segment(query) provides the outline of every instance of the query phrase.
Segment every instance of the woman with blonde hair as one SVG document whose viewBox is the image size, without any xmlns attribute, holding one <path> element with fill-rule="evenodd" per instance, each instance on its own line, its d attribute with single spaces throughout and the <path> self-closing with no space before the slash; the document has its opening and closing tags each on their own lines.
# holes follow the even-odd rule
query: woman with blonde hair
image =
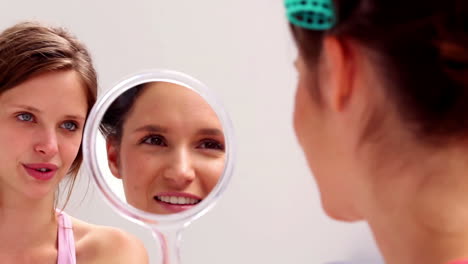
<svg viewBox="0 0 468 264">
<path fill-rule="evenodd" d="M 73 184 L 82 161 L 81 142 L 86 118 L 96 99 L 97 85 L 97 77 L 89 54 L 84 45 L 64 29 L 46 26 L 39 23 L 27 22 L 17 24 L 0 33 L 0 124 L 0 201 L 0 258 L 2 263 L 147 263 L 147 256 L 142 243 L 131 235 L 113 228 L 92 225 L 71 217 L 56 207 L 56 191 L 60 182 L 66 177 L 70 177 Z"/>
</svg>

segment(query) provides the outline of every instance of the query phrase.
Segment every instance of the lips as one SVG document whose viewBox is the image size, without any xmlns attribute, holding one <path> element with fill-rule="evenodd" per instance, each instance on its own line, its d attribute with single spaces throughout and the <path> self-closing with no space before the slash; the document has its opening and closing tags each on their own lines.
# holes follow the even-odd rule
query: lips
<svg viewBox="0 0 468 264">
<path fill-rule="evenodd" d="M 201 201 L 198 199 L 184 197 L 170 196 L 155 196 L 155 199 L 161 202 L 164 202 L 169 204 L 178 205 L 193 205 L 198 203 Z"/>
<path fill-rule="evenodd" d="M 56 165 L 49 163 L 35 163 L 33 164 L 23 164 L 23 166 L 28 174 L 29 175 L 34 178 L 38 180 L 46 181 L 49 180 L 54 177 L 58 168 Z"/>
<path fill-rule="evenodd" d="M 152 198 L 162 207 L 168 211 L 174 213 L 183 211 L 191 208 L 203 200 L 199 197 L 191 194 L 185 193 L 180 193 L 172 192 L 170 193 L 160 193 Z"/>
</svg>

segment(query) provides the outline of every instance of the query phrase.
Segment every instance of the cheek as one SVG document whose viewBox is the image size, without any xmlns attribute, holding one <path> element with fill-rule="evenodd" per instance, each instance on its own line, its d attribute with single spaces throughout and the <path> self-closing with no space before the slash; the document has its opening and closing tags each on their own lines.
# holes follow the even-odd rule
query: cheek
<svg viewBox="0 0 468 264">
<path fill-rule="evenodd" d="M 304 134 L 307 134 L 305 130 L 307 130 L 307 125 L 310 124 L 312 118 L 313 118 L 311 110 L 311 101 L 310 94 L 306 90 L 304 83 L 300 80 L 296 91 L 294 109 L 293 120 L 294 128 L 295 132 L 300 144 L 303 145 Z"/>
<path fill-rule="evenodd" d="M 152 155 L 138 150 L 134 148 L 127 148 L 123 147 L 121 150 L 119 160 L 119 172 L 122 178 L 124 184 L 127 190 L 134 192 L 143 190 L 152 186 L 152 182 L 156 179 L 161 166 L 161 161 L 163 160 L 157 158 Z"/>
<path fill-rule="evenodd" d="M 62 137 L 60 150 L 62 158 L 62 162 L 66 164 L 67 166 L 71 166 L 71 165 L 76 158 L 80 149 L 82 136 L 81 138 L 81 136 L 67 137 L 68 136 Z"/>
<path fill-rule="evenodd" d="M 197 171 L 197 179 L 201 182 L 202 188 L 206 195 L 208 195 L 216 185 L 221 178 L 224 170 L 225 162 L 224 158 L 218 158 L 220 159 L 213 160 L 209 159 L 203 162 L 200 162 Z"/>
<path fill-rule="evenodd" d="M 296 136 L 306 158 L 310 169 L 316 174 L 315 172 L 320 171 L 323 164 L 321 161 L 326 154 L 327 147 L 327 140 L 326 123 L 324 117 L 324 113 L 320 110 L 320 106 L 315 102 L 310 91 L 307 89 L 315 88 L 306 86 L 305 82 L 300 80 L 298 86 L 296 93 L 294 115 L 294 127 Z"/>
<path fill-rule="evenodd" d="M 0 164 L 2 164 L 2 169 L 6 167 L 6 166 L 11 167 L 13 163 L 12 160 L 21 160 L 24 153 L 28 153 L 32 148 L 27 146 L 30 146 L 29 140 L 31 139 L 30 135 L 26 135 L 19 130 L 17 131 L 13 129 L 5 129 L 5 126 L 3 126 L 3 129 L 0 129 Z"/>
<path fill-rule="evenodd" d="M 2 123 L 2 129 L 0 129 L 0 140 L 1 144 L 0 146 L 3 152 L 11 152 L 9 153 L 18 152 L 19 149 L 23 151 L 27 149 L 32 151 L 33 147 L 32 141 L 36 138 L 34 130 L 30 129 L 26 126 L 22 126 L 15 122 L 11 123 L 0 119 L 0 123 Z"/>
</svg>

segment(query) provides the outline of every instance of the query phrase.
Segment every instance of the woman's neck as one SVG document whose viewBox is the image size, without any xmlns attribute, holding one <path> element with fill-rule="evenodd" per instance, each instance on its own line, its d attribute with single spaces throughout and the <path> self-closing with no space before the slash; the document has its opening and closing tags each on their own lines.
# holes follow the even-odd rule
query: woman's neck
<svg viewBox="0 0 468 264">
<path fill-rule="evenodd" d="M 0 251 L 8 250 L 11 252 L 18 250 L 24 250 L 28 248 L 34 248 L 56 242 L 57 225 L 54 208 L 54 196 L 52 194 L 39 200 L 27 198 L 19 195 L 14 196 L 11 192 L 7 194 L 2 190 L 3 194 L 0 194 L 0 238 Z"/>
<path fill-rule="evenodd" d="M 459 235 L 453 235 L 446 233 L 437 233 L 426 229 L 414 223 L 410 224 L 406 221 L 399 221 L 392 218 L 396 221 L 386 223 L 380 222 L 378 223 L 369 221 L 370 225 L 380 249 L 385 259 L 387 264 L 411 264 L 415 263 L 436 264 L 443 264 L 453 260 L 464 259 L 468 259 L 468 234 L 467 230 L 460 230 Z"/>
<path fill-rule="evenodd" d="M 404 170 L 394 171 L 389 170 L 384 173 L 388 175 L 378 175 L 382 180 L 374 190 L 375 201 L 368 212 L 367 219 L 385 259 L 387 264 L 411 264 L 415 263 L 436 264 L 441 264 L 458 259 L 468 259 L 468 154 L 465 149 L 454 149 L 441 153 L 432 154 L 425 156 L 416 156 L 418 161 L 405 162 Z"/>
</svg>

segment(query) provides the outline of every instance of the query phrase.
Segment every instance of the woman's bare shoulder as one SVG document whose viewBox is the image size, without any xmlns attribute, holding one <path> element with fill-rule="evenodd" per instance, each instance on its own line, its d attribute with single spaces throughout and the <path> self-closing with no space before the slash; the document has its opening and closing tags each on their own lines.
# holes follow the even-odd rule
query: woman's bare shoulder
<svg viewBox="0 0 468 264">
<path fill-rule="evenodd" d="M 77 263 L 148 263 L 148 257 L 147 252 L 142 242 L 134 236 L 122 230 L 116 228 L 104 226 L 93 225 L 77 219 L 72 218 L 76 247 Z"/>
</svg>

